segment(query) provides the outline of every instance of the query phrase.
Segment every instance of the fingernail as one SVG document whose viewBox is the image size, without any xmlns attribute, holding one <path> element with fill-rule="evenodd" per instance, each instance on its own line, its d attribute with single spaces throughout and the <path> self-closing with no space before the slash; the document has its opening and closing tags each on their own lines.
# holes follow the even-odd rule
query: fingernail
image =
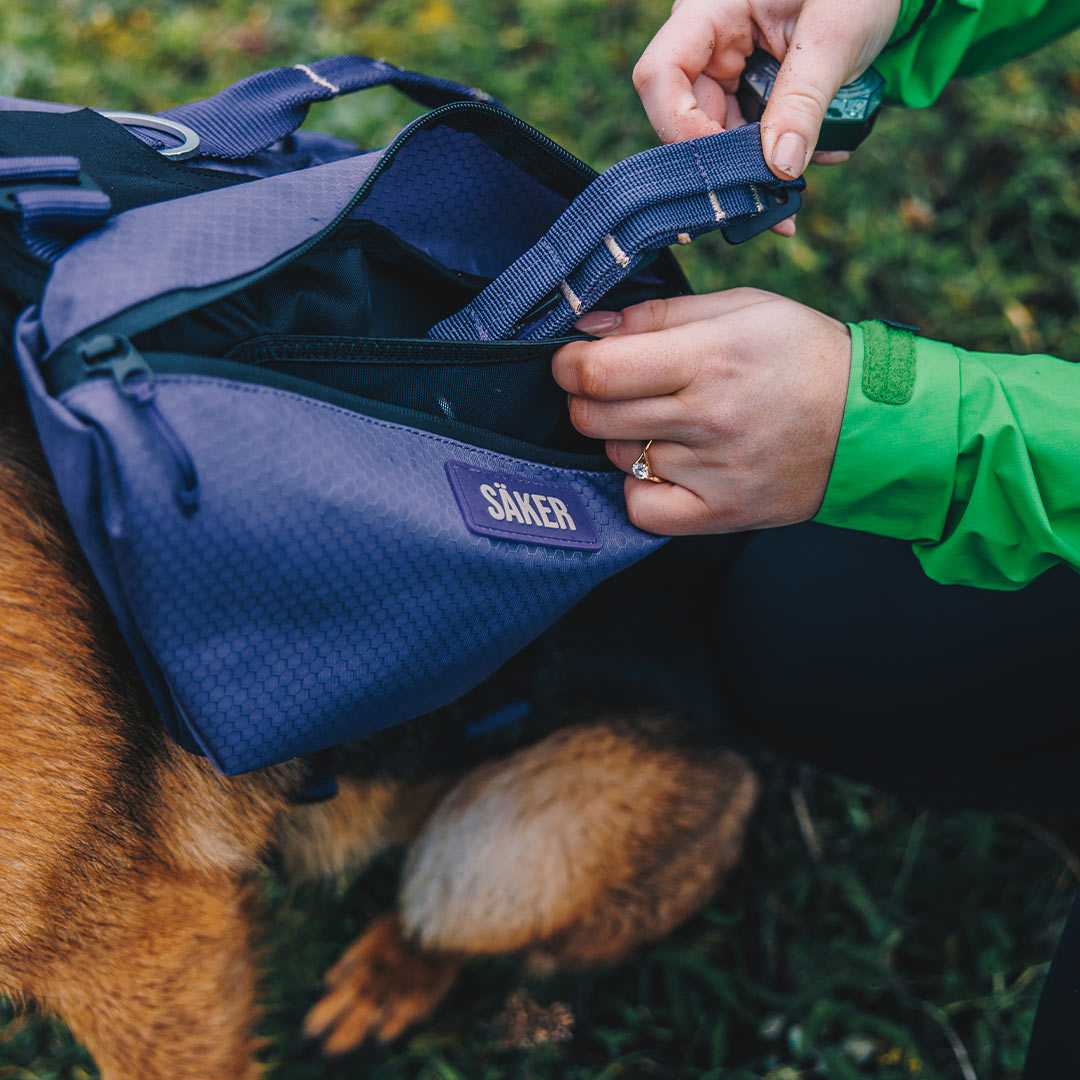
<svg viewBox="0 0 1080 1080">
<path fill-rule="evenodd" d="M 772 164 L 775 171 L 785 173 L 793 177 L 800 176 L 804 168 L 807 151 L 807 144 L 802 136 L 793 132 L 787 132 L 780 137 L 774 149 L 772 157 Z"/>
<path fill-rule="evenodd" d="M 594 311 L 586 314 L 576 321 L 575 326 L 580 331 L 590 334 L 596 334 L 614 329 L 622 323 L 622 316 L 620 312 L 600 311 Z"/>
</svg>

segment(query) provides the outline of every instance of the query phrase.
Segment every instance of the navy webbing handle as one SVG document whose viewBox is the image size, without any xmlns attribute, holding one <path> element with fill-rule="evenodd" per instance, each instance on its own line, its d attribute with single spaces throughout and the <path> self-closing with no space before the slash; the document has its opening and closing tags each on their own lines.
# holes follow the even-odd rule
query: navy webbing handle
<svg viewBox="0 0 1080 1080">
<path fill-rule="evenodd" d="M 768 214 L 788 191 L 802 190 L 804 181 L 780 181 L 765 164 L 761 149 L 759 125 L 751 124 L 702 138 L 656 147 L 615 164 L 583 190 L 553 224 L 546 234 L 478 295 L 469 305 L 432 327 L 429 337 L 450 340 L 540 339 L 563 333 L 613 286 L 631 274 L 640 256 L 705 232 Z M 529 314 L 550 297 L 551 302 L 527 325 Z M 798 200 L 791 201 L 789 213 L 794 212 Z"/>
<path fill-rule="evenodd" d="M 360 90 L 390 84 L 423 105 L 433 107 L 456 101 L 479 101 L 500 104 L 483 91 L 397 67 L 382 60 L 356 55 L 341 55 L 306 64 L 271 69 L 248 77 L 210 97 L 162 111 L 161 116 L 187 125 L 200 135 L 198 156 L 228 160 L 249 157 L 290 134 L 302 124 L 310 104 Z"/>
</svg>

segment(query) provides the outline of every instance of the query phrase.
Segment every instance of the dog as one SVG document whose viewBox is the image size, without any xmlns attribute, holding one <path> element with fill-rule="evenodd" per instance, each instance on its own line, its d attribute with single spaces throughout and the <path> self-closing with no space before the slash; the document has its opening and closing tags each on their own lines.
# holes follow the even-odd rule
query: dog
<svg viewBox="0 0 1080 1080">
<path fill-rule="evenodd" d="M 345 1053 L 369 1038 L 388 1042 L 433 1011 L 469 957 L 516 952 L 545 969 L 606 964 L 670 930 L 710 898 L 739 859 L 760 781 L 746 758 L 707 737 L 710 718 L 689 686 L 697 676 L 648 656 L 649 664 L 628 661 L 625 622 L 603 596 L 551 642 L 514 661 L 481 688 L 446 709 L 333 751 L 339 793 L 321 804 L 297 802 L 313 764 L 300 759 L 231 779 L 170 742 L 157 718 L 64 518 L 18 387 L 8 369 L 0 377 L 0 790 L 0 993 L 58 1014 L 94 1056 L 105 1080 L 242 1080 L 259 1075 L 253 1021 L 257 1014 L 255 876 L 271 851 L 297 876 L 341 875 L 393 844 L 407 849 L 397 906 L 371 924 L 331 970 L 304 1027 L 331 1054 Z M 464 740 L 470 722 L 515 679 L 526 679 L 534 712 L 508 748 L 505 734 Z"/>
</svg>

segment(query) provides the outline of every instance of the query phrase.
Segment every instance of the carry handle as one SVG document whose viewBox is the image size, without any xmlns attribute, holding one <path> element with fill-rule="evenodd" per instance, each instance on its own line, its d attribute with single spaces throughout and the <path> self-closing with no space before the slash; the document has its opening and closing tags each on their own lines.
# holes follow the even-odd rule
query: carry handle
<svg viewBox="0 0 1080 1080">
<path fill-rule="evenodd" d="M 618 283 L 630 275 L 643 255 L 714 229 L 751 222 L 763 228 L 796 212 L 803 180 L 781 181 L 769 169 L 762 156 L 759 125 L 751 124 L 710 136 L 654 148 L 617 163 L 590 183 L 556 220 L 544 236 L 461 310 L 430 329 L 429 337 L 451 340 L 536 339 L 560 335 Z M 544 306 L 527 326 L 538 305 Z"/>
<path fill-rule="evenodd" d="M 483 91 L 397 67 L 382 60 L 356 55 L 341 55 L 306 64 L 271 69 L 246 78 L 211 97 L 165 110 L 159 116 L 178 121 L 194 130 L 200 137 L 198 156 L 226 160 L 250 157 L 293 132 L 303 123 L 310 104 L 368 88 L 389 84 L 423 105 L 434 107 L 456 101 L 479 101 L 502 106 Z"/>
</svg>

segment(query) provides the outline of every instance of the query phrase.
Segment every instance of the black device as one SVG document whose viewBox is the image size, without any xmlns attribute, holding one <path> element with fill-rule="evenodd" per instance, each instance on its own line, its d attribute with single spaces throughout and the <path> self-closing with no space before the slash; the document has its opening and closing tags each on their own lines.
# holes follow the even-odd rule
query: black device
<svg viewBox="0 0 1080 1080">
<path fill-rule="evenodd" d="M 870 132 L 880 110 L 884 94 L 884 79 L 871 68 L 850 83 L 842 86 L 828 107 L 816 148 L 820 151 L 833 150 L 854 150 Z M 760 48 L 752 54 L 747 61 L 737 94 L 740 107 L 747 122 L 759 120 L 771 93 L 781 65 L 779 60 Z"/>
</svg>

